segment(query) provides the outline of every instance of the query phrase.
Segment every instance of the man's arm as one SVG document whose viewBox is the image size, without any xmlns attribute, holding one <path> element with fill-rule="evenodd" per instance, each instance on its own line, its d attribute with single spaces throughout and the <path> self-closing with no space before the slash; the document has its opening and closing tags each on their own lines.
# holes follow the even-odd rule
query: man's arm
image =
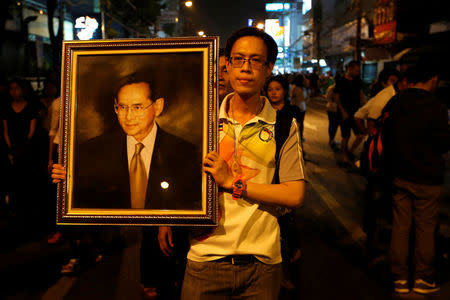
<svg viewBox="0 0 450 300">
<path fill-rule="evenodd" d="M 368 102 L 362 90 L 360 90 L 360 100 L 362 105 L 364 105 Z"/>
<path fill-rule="evenodd" d="M 337 105 L 342 115 L 343 120 L 347 120 L 349 117 L 348 113 L 347 112 L 344 108 L 341 103 L 340 94 L 335 92 L 333 94 L 333 99 L 334 101 Z"/>
<path fill-rule="evenodd" d="M 289 181 L 278 184 L 260 184 L 248 182 L 244 196 L 249 199 L 255 201 L 292 208 L 300 206 L 303 203 L 305 190 L 305 184 L 304 180 L 297 180 L 293 181 Z M 204 170 L 212 175 L 218 185 L 226 191 L 232 193 L 232 185 L 234 178 L 226 162 L 218 153 L 214 151 L 207 154 L 204 164 Z"/>
<path fill-rule="evenodd" d="M 9 137 L 8 130 L 8 125 L 7 120 L 3 120 L 3 132 L 4 138 L 6 143 L 10 150 L 12 147 L 11 142 Z"/>
<path fill-rule="evenodd" d="M 37 123 L 37 119 L 32 119 L 30 123 L 29 132 L 27 138 L 30 139 L 33 137 L 36 129 Z"/>
<path fill-rule="evenodd" d="M 51 173 L 53 168 L 53 155 L 55 147 L 54 140 L 55 136 L 49 136 L 49 147 L 48 164 L 48 172 Z"/>
</svg>

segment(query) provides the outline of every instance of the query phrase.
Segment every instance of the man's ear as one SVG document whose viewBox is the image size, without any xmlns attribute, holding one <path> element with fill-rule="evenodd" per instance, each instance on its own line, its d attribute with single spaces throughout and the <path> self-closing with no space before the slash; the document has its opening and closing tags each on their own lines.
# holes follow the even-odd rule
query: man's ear
<svg viewBox="0 0 450 300">
<path fill-rule="evenodd" d="M 229 58 L 226 58 L 226 69 L 229 74 L 231 71 L 232 66 L 231 65 Z"/>
<path fill-rule="evenodd" d="M 274 69 L 274 64 L 273 62 L 269 62 L 267 68 L 266 77 L 270 77 L 272 73 L 273 67 Z"/>
<path fill-rule="evenodd" d="M 159 99 L 155 100 L 153 106 L 154 104 L 155 110 L 155 115 L 156 117 L 160 115 L 162 112 L 164 108 L 164 98 L 157 98 Z"/>
</svg>

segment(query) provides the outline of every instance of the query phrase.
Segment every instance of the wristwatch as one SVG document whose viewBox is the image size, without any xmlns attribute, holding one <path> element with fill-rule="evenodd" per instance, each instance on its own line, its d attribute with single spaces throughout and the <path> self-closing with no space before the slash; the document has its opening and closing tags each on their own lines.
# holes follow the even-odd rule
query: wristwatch
<svg viewBox="0 0 450 300">
<path fill-rule="evenodd" d="M 232 184 L 233 190 L 232 198 L 235 200 L 236 200 L 242 197 L 243 192 L 245 191 L 247 186 L 245 181 L 241 178 L 239 177 L 235 179 Z"/>
</svg>

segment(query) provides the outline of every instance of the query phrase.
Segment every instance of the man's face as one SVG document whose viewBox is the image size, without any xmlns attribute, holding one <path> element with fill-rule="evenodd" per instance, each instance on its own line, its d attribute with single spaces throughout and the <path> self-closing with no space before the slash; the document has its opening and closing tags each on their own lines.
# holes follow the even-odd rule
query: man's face
<svg viewBox="0 0 450 300">
<path fill-rule="evenodd" d="M 353 65 L 355 66 L 349 67 L 349 75 L 353 78 L 357 78 L 360 74 L 360 67 L 357 65 Z"/>
<path fill-rule="evenodd" d="M 383 84 L 382 83 L 383 87 L 387 87 L 391 85 L 393 85 L 397 83 L 399 79 L 396 75 L 390 75 L 388 79 L 385 84 Z"/>
<path fill-rule="evenodd" d="M 119 91 L 117 97 L 115 104 L 119 123 L 126 134 L 133 137 L 138 141 L 142 141 L 150 132 L 154 124 L 155 117 L 159 115 L 162 111 L 163 105 L 163 99 L 159 99 L 153 102 L 150 100 L 151 92 L 149 85 L 144 82 L 140 82 L 123 86 Z"/>
<path fill-rule="evenodd" d="M 231 61 L 227 61 L 227 68 L 230 80 L 230 83 L 235 92 L 242 97 L 250 97 L 254 95 L 259 95 L 266 78 L 270 75 L 273 68 L 273 63 L 265 64 L 259 69 L 253 66 L 246 60 L 241 67 L 234 67 L 231 65 Z M 245 59 L 257 59 L 266 62 L 267 58 L 267 48 L 262 39 L 254 36 L 246 36 L 238 39 L 234 44 L 231 51 L 231 58 L 236 57 L 240 57 Z"/>
<path fill-rule="evenodd" d="M 408 83 L 406 78 L 403 78 L 402 80 L 398 82 L 397 86 L 400 92 L 401 91 L 402 91 L 408 88 Z"/>
<path fill-rule="evenodd" d="M 20 86 L 15 82 L 11 82 L 9 92 L 11 96 L 14 100 L 17 100 L 21 98 L 22 96 L 22 90 Z"/>
<path fill-rule="evenodd" d="M 220 101 L 228 94 L 232 92 L 233 91 L 230 84 L 229 80 L 229 76 L 226 67 L 226 60 L 225 56 L 220 56 L 219 61 L 219 97 Z"/>
</svg>

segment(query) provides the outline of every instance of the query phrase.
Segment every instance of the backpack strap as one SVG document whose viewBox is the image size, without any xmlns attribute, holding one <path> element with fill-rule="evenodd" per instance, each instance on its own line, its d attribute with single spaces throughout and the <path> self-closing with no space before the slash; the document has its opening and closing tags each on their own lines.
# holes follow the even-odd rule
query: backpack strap
<svg viewBox="0 0 450 300">
<path fill-rule="evenodd" d="M 276 145 L 275 162 L 276 166 L 275 170 L 274 179 L 274 183 L 279 184 L 279 159 L 280 151 L 282 147 L 289 135 L 293 117 L 292 115 L 282 111 L 277 111 L 276 121 L 275 126 L 275 135 Z"/>
</svg>

